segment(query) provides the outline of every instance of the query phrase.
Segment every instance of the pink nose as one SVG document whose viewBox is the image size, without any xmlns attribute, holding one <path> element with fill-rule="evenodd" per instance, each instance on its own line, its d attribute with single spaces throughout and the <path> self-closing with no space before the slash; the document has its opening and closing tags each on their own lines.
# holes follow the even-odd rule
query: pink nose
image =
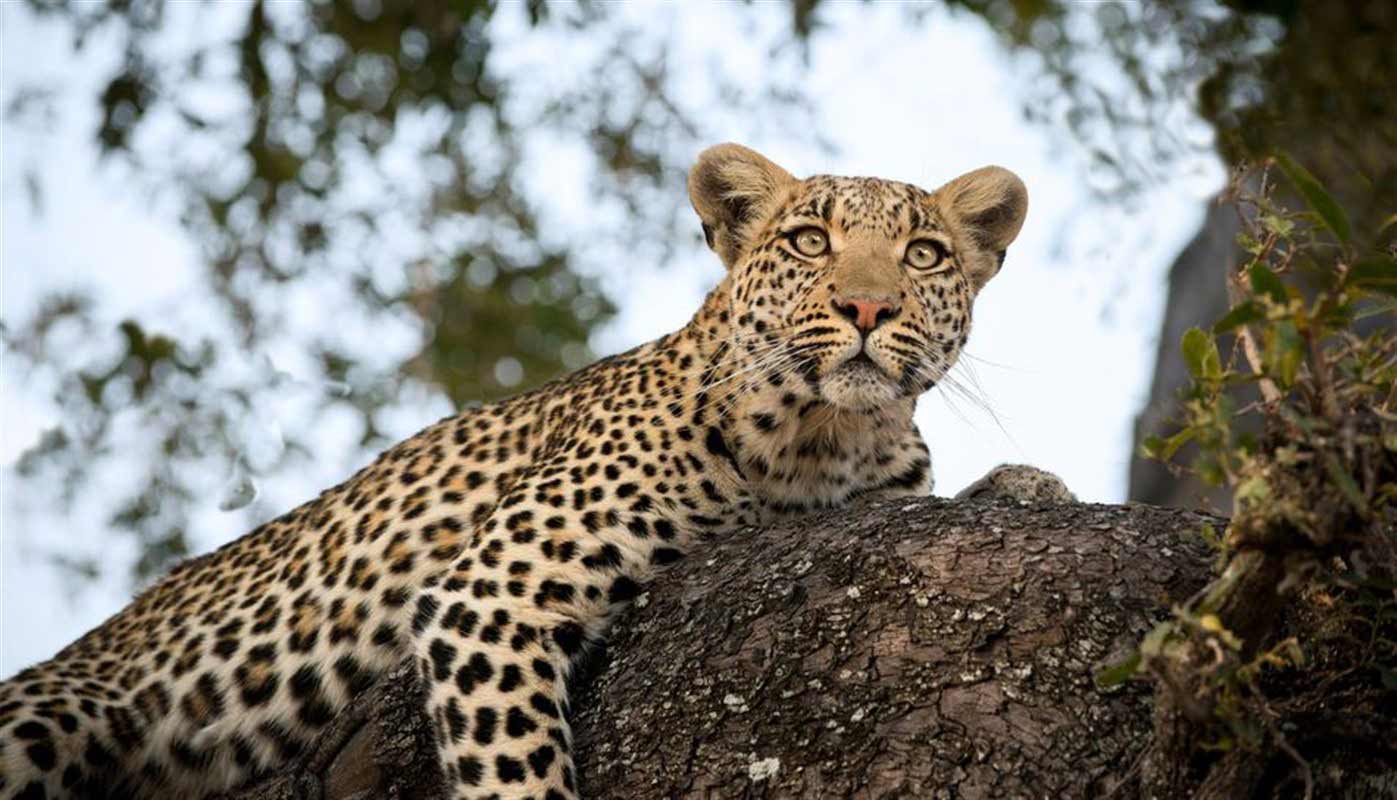
<svg viewBox="0 0 1397 800">
<path fill-rule="evenodd" d="M 897 310 L 892 303 L 884 300 L 872 300 L 860 298 L 845 299 L 836 297 L 833 303 L 836 310 L 842 315 L 854 322 L 857 328 L 866 333 L 870 332 L 884 320 L 892 317 Z"/>
</svg>

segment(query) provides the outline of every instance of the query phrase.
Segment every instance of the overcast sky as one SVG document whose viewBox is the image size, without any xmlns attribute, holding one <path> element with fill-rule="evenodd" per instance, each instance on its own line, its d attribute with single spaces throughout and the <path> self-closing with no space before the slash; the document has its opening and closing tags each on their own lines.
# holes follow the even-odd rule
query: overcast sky
<svg viewBox="0 0 1397 800">
<path fill-rule="evenodd" d="M 1131 212 L 1102 206 L 1087 191 L 1078 159 L 1050 129 L 1021 121 L 1023 67 L 1014 65 L 975 18 L 938 15 L 915 37 L 895 8 L 834 5 L 829 27 L 814 39 L 807 85 L 824 133 L 839 149 L 833 158 L 771 138 L 773 127 L 733 123 L 714 139 L 747 142 L 793 172 L 873 175 L 913 182 L 928 189 L 986 163 L 1016 170 L 1030 188 L 1029 218 L 1003 269 L 977 300 L 973 333 L 959 374 L 989 406 L 937 391 L 923 400 L 916 417 L 933 450 L 937 494 L 952 494 L 999 462 L 1027 462 L 1059 473 L 1084 501 L 1115 502 L 1124 499 L 1132 420 L 1148 386 L 1168 264 L 1195 230 L 1207 195 L 1221 180 L 1220 168 L 1205 158 L 1186 166 L 1187 178 L 1146 191 Z M 169 309 L 196 273 L 196 253 L 168 210 L 127 188 L 119 168 L 99 165 L 92 137 L 96 120 L 90 92 L 118 56 L 97 46 L 74 58 L 59 32 L 38 26 L 18 4 L 0 4 L 0 100 L 32 76 L 62 74 L 66 96 L 56 129 L 40 137 L 6 127 L 3 134 L 0 236 L 0 317 L 23 319 L 43 293 L 60 286 L 90 288 L 117 309 L 147 315 Z M 23 537 L 13 530 L 15 498 L 8 478 L 0 482 L 0 582 L 0 676 L 51 654 L 129 600 L 125 566 L 133 555 L 126 538 L 73 530 L 70 522 L 25 513 Z M 665 270 L 641 265 L 606 280 L 621 315 L 593 340 L 600 354 L 620 351 L 672 330 L 688 318 L 722 271 L 712 254 L 693 254 Z M 20 385 L 7 364 L 0 393 L 0 461 L 6 472 L 43 429 L 58 423 L 45 386 Z M 658 30 L 680 28 L 694 58 L 731 48 L 730 10 L 636 5 L 628 12 Z M 33 555 L 30 537 L 64 537 L 102 554 L 114 565 L 97 585 L 79 590 Z M 556 201 L 551 213 L 582 228 L 589 214 L 582 170 L 559 162 L 530 180 L 547 181 Z M 356 464 L 328 462 L 270 493 L 287 507 L 349 474 Z M 17 163 L 37 163 L 45 191 L 43 215 L 34 216 Z M 203 546 L 213 546 L 239 532 L 217 522 L 217 498 L 209 498 Z M 438 398 L 402 422 L 405 435 L 444 414 Z M 548 51 L 509 53 L 515 70 L 548 60 Z"/>
</svg>

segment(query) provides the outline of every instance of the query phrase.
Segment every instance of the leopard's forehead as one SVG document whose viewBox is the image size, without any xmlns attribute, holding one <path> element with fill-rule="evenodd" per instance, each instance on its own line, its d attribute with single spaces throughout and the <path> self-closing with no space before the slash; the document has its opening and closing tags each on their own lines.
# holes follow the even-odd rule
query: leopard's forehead
<svg viewBox="0 0 1397 800">
<path fill-rule="evenodd" d="M 817 175 L 801 181 L 790 201 L 777 217 L 782 220 L 820 222 L 847 230 L 864 230 L 895 236 L 911 230 L 933 231 L 946 229 L 946 222 L 936 208 L 932 194 L 912 184 L 879 178 Z"/>
</svg>

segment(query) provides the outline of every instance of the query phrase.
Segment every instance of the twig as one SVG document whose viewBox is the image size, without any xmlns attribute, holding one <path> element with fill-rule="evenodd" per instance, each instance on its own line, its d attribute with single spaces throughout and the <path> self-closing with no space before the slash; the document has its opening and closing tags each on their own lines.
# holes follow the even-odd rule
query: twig
<svg viewBox="0 0 1397 800">
<path fill-rule="evenodd" d="M 1263 362 L 1253 334 L 1249 325 L 1243 324 L 1237 329 L 1237 336 L 1242 346 L 1244 355 L 1252 372 L 1260 377 L 1259 388 L 1267 405 L 1278 403 L 1282 395 L 1272 379 L 1264 377 Z M 1225 283 L 1230 305 L 1234 307 L 1242 301 L 1246 293 L 1243 288 L 1246 279 L 1245 266 L 1230 274 Z M 1256 227 L 1243 211 L 1241 197 L 1234 197 L 1234 206 L 1242 229 L 1254 234 Z M 1276 234 L 1268 232 L 1261 249 L 1249 263 L 1262 262 L 1277 242 Z M 1267 174 L 1264 170 L 1261 175 L 1261 191 L 1265 191 Z"/>
<path fill-rule="evenodd" d="M 1289 757 L 1299 768 L 1303 777 L 1305 785 L 1304 800 L 1312 800 L 1314 784 L 1313 773 L 1309 762 L 1300 755 L 1280 732 L 1274 728 L 1273 722 L 1273 733 L 1277 747 Z"/>
</svg>

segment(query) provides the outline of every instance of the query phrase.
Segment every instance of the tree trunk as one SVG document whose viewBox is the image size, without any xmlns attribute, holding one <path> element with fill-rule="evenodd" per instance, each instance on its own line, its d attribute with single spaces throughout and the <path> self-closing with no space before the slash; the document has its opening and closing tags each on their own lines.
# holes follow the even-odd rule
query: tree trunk
<svg viewBox="0 0 1397 800">
<path fill-rule="evenodd" d="M 1146 403 L 1136 416 L 1129 458 L 1128 498 L 1157 505 L 1193 507 L 1205 503 L 1219 509 L 1230 508 L 1230 492 L 1224 488 L 1207 486 L 1194 478 L 1175 475 L 1164 462 L 1134 457 L 1146 436 L 1172 431 L 1169 424 L 1178 412 L 1178 393 L 1189 385 L 1191 379 L 1180 349 L 1180 341 L 1189 327 L 1207 328 L 1229 310 L 1225 279 L 1234 271 L 1239 251 L 1235 241 L 1240 229 L 1236 208 L 1210 200 L 1199 230 L 1170 267 L 1164 313 L 1158 338 L 1154 371 Z M 1188 464 L 1195 449 L 1190 446 L 1176 462 Z"/>
<path fill-rule="evenodd" d="M 653 583 L 621 621 L 590 674 L 581 676 L 573 717 L 583 794 L 588 798 L 709 797 L 1135 797 L 1154 725 L 1150 687 L 1140 682 L 1103 692 L 1092 683 L 1094 670 L 1127 654 L 1154 622 L 1207 583 L 1213 554 L 1197 534 L 1206 521 L 1221 529 L 1224 520 L 1191 512 L 1145 506 L 1041 505 L 928 498 L 870 503 L 708 543 Z M 285 774 L 236 795 L 237 800 L 433 797 L 438 785 L 412 670 L 405 665 L 334 724 L 309 755 Z M 1388 796 L 1397 772 L 1355 776 L 1340 757 L 1329 771 L 1348 796 Z"/>
</svg>

